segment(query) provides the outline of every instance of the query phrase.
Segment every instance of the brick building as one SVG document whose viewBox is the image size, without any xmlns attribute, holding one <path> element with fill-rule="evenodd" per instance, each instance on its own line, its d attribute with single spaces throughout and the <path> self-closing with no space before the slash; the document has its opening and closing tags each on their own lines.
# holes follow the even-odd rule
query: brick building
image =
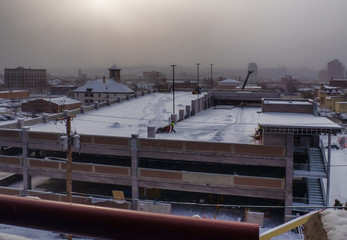
<svg viewBox="0 0 347 240">
<path fill-rule="evenodd" d="M 8 90 L 27 90 L 31 93 L 39 94 L 45 92 L 47 88 L 47 74 L 46 69 L 37 69 L 18 67 L 13 69 L 7 68 L 5 70 L 5 88 Z"/>
<path fill-rule="evenodd" d="M 0 98 L 7 99 L 18 99 L 29 98 L 30 95 L 28 91 L 24 90 L 17 90 L 15 91 L 0 91 Z"/>
<path fill-rule="evenodd" d="M 58 98 L 40 98 L 33 100 L 28 101 L 22 104 L 22 111 L 26 112 L 35 113 L 60 113 L 64 111 L 65 110 L 71 110 L 75 109 L 80 108 L 82 104 L 80 101 L 72 99 L 65 97 L 62 97 Z"/>
</svg>

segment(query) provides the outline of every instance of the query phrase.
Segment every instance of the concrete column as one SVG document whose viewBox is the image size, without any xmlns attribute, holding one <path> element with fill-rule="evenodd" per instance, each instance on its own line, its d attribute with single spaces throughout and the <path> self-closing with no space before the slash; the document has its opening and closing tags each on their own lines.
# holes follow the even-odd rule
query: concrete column
<svg viewBox="0 0 347 240">
<path fill-rule="evenodd" d="M 205 109 L 208 109 L 209 107 L 209 94 L 206 94 L 205 97 Z"/>
<path fill-rule="evenodd" d="M 191 100 L 191 102 L 192 110 L 191 115 L 195 115 L 196 113 L 196 103 L 195 105 L 196 100 Z"/>
<path fill-rule="evenodd" d="M 292 207 L 293 201 L 293 196 L 292 192 L 293 186 L 293 162 L 294 142 L 294 136 L 293 134 L 289 134 L 288 136 L 287 134 L 287 142 L 286 163 L 286 168 L 285 189 L 285 204 L 284 221 L 286 222 L 290 220 L 291 220 L 292 210 L 291 205 Z"/>
<path fill-rule="evenodd" d="M 147 137 L 150 138 L 155 138 L 156 134 L 155 136 L 155 132 L 156 128 L 154 127 L 147 127 Z"/>
<path fill-rule="evenodd" d="M 179 121 L 183 120 L 184 118 L 184 109 L 180 109 L 179 112 Z"/>
<path fill-rule="evenodd" d="M 187 105 L 186 106 L 186 118 L 189 118 L 191 115 L 191 106 Z"/>
<path fill-rule="evenodd" d="M 45 113 L 43 115 L 43 123 L 48 123 L 49 121 L 49 115 Z"/>
<path fill-rule="evenodd" d="M 176 124 L 177 120 L 177 114 L 171 114 L 171 118 L 170 116 L 171 121 L 174 121 Z"/>
<path fill-rule="evenodd" d="M 196 105 L 196 113 L 199 113 L 201 111 L 200 106 L 201 106 L 200 101 L 201 103 L 201 98 L 198 98 L 195 103 Z"/>
<path fill-rule="evenodd" d="M 131 134 L 131 178 L 132 198 L 132 209 L 135 210 L 136 210 L 137 206 L 137 201 L 139 198 L 138 178 L 138 153 L 137 144 L 138 136 L 137 134 L 133 134 L 132 136 Z"/>
<path fill-rule="evenodd" d="M 329 206 L 330 187 L 330 182 L 331 172 L 330 174 L 331 168 L 331 135 L 329 132 L 328 137 L 328 155 L 327 172 L 327 183 L 326 200 L 326 206 Z"/>
<path fill-rule="evenodd" d="M 199 113 L 200 111 L 200 99 L 197 99 L 195 102 L 195 109 L 196 109 L 195 113 Z"/>
<path fill-rule="evenodd" d="M 81 106 L 80 109 L 81 113 L 85 113 L 85 106 Z"/>
<path fill-rule="evenodd" d="M 24 126 L 24 119 L 21 118 L 17 120 L 18 129 L 22 129 Z"/>
<path fill-rule="evenodd" d="M 30 128 L 28 127 L 23 127 L 22 130 L 22 134 L 21 138 L 22 142 L 22 158 L 23 176 L 23 194 L 24 196 L 27 195 L 29 189 L 31 189 L 31 176 L 29 176 L 28 171 L 28 157 L 27 159 L 28 153 L 28 139 L 27 141 L 28 135 L 28 130 L 30 130 Z"/>
<path fill-rule="evenodd" d="M 207 93 L 206 104 L 207 108 L 210 108 L 211 107 L 210 103 L 211 93 L 209 92 Z"/>
</svg>

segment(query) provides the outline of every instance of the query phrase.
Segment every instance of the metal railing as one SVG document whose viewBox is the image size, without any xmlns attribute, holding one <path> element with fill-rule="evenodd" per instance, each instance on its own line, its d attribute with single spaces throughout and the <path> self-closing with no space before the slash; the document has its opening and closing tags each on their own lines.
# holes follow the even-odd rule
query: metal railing
<svg viewBox="0 0 347 240">
<path fill-rule="evenodd" d="M 259 240 L 259 225 L 255 224 L 205 219 L 199 219 L 191 217 L 186 217 L 116 209 L 88 206 L 69 203 L 64 203 L 37 199 L 33 199 L 0 195 L 0 222 L 4 224 L 33 228 L 50 231 L 54 231 L 81 236 L 105 239 L 145 239 L 158 240 L 165 239 L 169 240 L 178 239 L 195 239 L 199 240 L 216 239 L 240 239 Z"/>
</svg>

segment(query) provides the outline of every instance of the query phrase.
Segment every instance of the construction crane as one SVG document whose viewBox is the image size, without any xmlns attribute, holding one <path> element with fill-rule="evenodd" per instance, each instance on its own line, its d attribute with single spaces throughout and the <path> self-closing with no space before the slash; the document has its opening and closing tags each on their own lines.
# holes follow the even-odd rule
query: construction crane
<svg viewBox="0 0 347 240">
<path fill-rule="evenodd" d="M 255 70 L 248 70 L 248 73 L 246 78 L 243 84 L 242 89 L 243 91 L 244 89 L 246 84 L 250 76 L 254 71 Z"/>
</svg>

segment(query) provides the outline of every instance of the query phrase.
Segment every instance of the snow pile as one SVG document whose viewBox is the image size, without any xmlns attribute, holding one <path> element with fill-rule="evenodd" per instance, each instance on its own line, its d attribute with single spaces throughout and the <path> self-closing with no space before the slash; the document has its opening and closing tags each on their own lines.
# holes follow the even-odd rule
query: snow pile
<svg viewBox="0 0 347 240">
<path fill-rule="evenodd" d="M 326 210 L 322 212 L 321 213 L 321 220 L 323 224 L 324 228 L 327 233 L 327 235 L 329 240 L 342 240 L 347 239 L 347 211 L 341 210 L 335 210 L 329 209 L 331 210 Z"/>
</svg>

